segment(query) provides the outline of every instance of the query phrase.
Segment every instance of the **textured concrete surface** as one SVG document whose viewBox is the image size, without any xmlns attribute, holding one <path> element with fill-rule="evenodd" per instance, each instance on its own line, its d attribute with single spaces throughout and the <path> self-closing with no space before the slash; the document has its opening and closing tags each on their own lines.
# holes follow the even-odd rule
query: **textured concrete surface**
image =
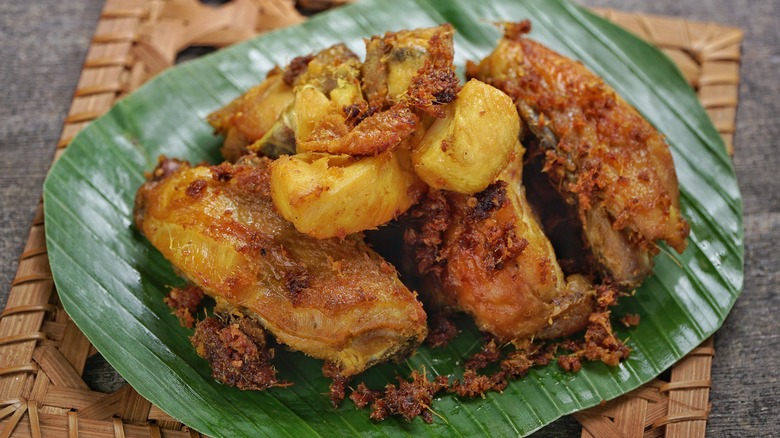
<svg viewBox="0 0 780 438">
<path fill-rule="evenodd" d="M 780 391 L 778 350 L 780 346 L 780 298 L 778 294 L 780 287 L 780 253 L 774 245 L 780 233 L 780 186 L 776 171 L 780 162 L 775 143 L 780 133 L 780 55 L 780 3 L 775 0 L 658 0 L 651 2 L 639 0 L 581 0 L 582 4 L 721 23 L 743 28 L 745 34 L 734 162 L 744 199 L 746 247 L 746 264 L 744 292 L 715 339 L 717 352 L 712 369 L 711 413 L 708 423 L 708 436 L 780 436 Z M 0 1 L 0 114 L 0 304 L 5 302 L 41 191 L 41 185 L 51 159 L 103 2 L 99 0 L 76 0 L 68 2 L 40 0 L 33 2 Z M 580 429 L 572 418 L 564 418 L 539 432 L 537 436 L 577 436 Z M 109 368 L 92 361 L 90 374 L 97 384 L 107 390 L 118 382 Z"/>
<path fill-rule="evenodd" d="M 103 2 L 99 0 L 72 2 L 41 1 L 37 2 L 0 2 L 0 91 L 0 290 L 4 304 L 17 267 L 17 261 L 27 239 L 29 227 L 41 196 L 43 180 L 52 160 L 54 151 L 81 69 Z"/>
</svg>

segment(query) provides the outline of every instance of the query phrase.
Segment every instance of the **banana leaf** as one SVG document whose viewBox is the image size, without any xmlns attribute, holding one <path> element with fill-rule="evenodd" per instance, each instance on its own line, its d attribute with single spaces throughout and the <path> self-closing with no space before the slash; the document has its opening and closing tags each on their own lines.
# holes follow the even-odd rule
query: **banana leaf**
<svg viewBox="0 0 780 438">
<path fill-rule="evenodd" d="M 743 234 L 741 198 L 734 172 L 721 140 L 688 84 L 670 61 L 656 49 L 614 25 L 567 1 L 499 0 L 466 1 L 405 0 L 393 1 L 370 0 L 315 16 L 303 25 L 271 33 L 169 70 L 117 104 L 78 135 L 51 170 L 44 187 L 46 236 L 51 266 L 59 296 L 68 314 L 103 356 L 143 396 L 186 425 L 211 436 L 442 436 L 475 435 L 515 436 L 528 434 L 557 418 L 619 396 L 653 379 L 718 330 L 741 291 L 743 279 Z M 357 53 L 364 53 L 362 38 L 382 32 L 451 22 L 456 28 L 456 63 L 461 74 L 467 59 L 478 60 L 491 51 L 500 35 L 492 21 L 532 19 L 532 37 L 585 64 L 600 75 L 666 136 L 672 149 L 680 181 L 683 212 L 691 224 L 690 244 L 684 255 L 663 251 L 656 259 L 655 272 L 633 297 L 625 298 L 614 314 L 637 313 L 642 317 L 639 327 L 617 330 L 633 350 L 632 357 L 615 368 L 590 362 L 578 373 L 566 374 L 553 365 L 532 370 L 527 377 L 511 383 L 503 393 L 488 393 L 484 399 L 464 400 L 447 394 L 434 401 L 435 423 L 390 419 L 377 424 L 347 401 L 338 410 L 331 407 L 327 392 L 329 381 L 320 375 L 321 362 L 293 352 L 282 352 L 277 360 L 282 378 L 294 381 L 295 386 L 259 392 L 241 391 L 215 383 L 205 360 L 198 358 L 188 340 L 192 331 L 182 328 L 162 301 L 170 286 L 182 284 L 167 261 L 146 242 L 131 222 L 134 194 L 161 154 L 197 162 L 218 162 L 220 140 L 203 118 L 261 80 L 273 66 L 343 40 Z M 457 374 L 461 360 L 480 346 L 480 333 L 471 325 L 445 349 L 422 348 L 404 364 L 377 366 L 359 378 L 376 388 L 423 366 L 431 374 Z"/>
</svg>

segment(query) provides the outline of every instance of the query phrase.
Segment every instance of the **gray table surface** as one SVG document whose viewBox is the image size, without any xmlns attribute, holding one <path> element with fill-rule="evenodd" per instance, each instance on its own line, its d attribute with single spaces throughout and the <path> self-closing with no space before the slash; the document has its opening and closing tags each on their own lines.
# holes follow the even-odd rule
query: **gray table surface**
<svg viewBox="0 0 780 438">
<path fill-rule="evenodd" d="M 740 27 L 745 31 L 734 163 L 744 199 L 746 260 L 744 292 L 715 338 L 716 355 L 712 367 L 711 411 L 708 423 L 708 436 L 780 436 L 780 362 L 777 357 L 780 346 L 780 269 L 780 250 L 774 247 L 780 235 L 780 158 L 777 145 L 780 134 L 780 3 L 774 0 L 659 0 L 648 2 L 637 0 L 581 0 L 582 4 L 714 22 Z M 104 0 L 54 0 L 0 1 L 0 168 L 0 303 L 5 303 L 41 192 L 42 183 L 48 169 Z M 564 418 L 539 432 L 537 436 L 574 436 L 580 432 L 574 419 Z M 103 366 L 102 374 L 112 375 Z"/>
</svg>

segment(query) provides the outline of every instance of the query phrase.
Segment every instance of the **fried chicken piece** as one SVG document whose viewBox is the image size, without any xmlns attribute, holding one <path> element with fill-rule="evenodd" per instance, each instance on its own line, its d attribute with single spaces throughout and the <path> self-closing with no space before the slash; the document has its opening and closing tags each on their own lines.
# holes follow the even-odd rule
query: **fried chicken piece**
<svg viewBox="0 0 780 438">
<path fill-rule="evenodd" d="M 284 69 L 277 67 L 271 70 L 264 81 L 249 90 L 222 108 L 210 114 L 207 118 L 217 134 L 223 134 L 225 138 L 221 151 L 224 158 L 232 162 L 244 155 L 251 149 L 273 158 L 282 154 L 295 152 L 295 112 L 293 106 L 295 98 L 294 88 L 306 84 L 314 86 L 319 90 L 338 97 L 338 103 L 345 108 L 361 101 L 366 105 L 360 91 L 358 78 L 360 63 L 356 55 L 343 44 L 338 44 L 314 54 L 296 58 Z"/>
<path fill-rule="evenodd" d="M 278 67 L 269 72 L 266 79 L 261 83 L 240 96 L 224 107 L 210 114 L 207 118 L 208 122 L 213 126 L 217 134 L 223 134 L 225 138 L 221 152 L 226 160 L 235 161 L 246 153 L 249 145 L 261 139 L 273 128 L 277 120 L 284 110 L 292 104 L 294 97 L 292 87 L 284 82 L 284 72 Z"/>
<path fill-rule="evenodd" d="M 506 24 L 504 36 L 493 53 L 478 64 L 468 63 L 467 76 L 479 79 L 501 89 L 514 99 L 521 117 L 538 138 L 545 154 L 545 171 L 570 204 L 577 206 L 578 215 L 583 225 L 584 238 L 607 278 L 626 288 L 637 287 L 652 269 L 652 257 L 660 251 L 654 243 L 662 239 L 679 253 L 685 249 L 689 226 L 680 213 L 678 184 L 672 157 L 663 136 L 632 107 L 599 78 L 579 63 L 564 57 L 524 36 L 530 29 L 530 22 Z"/>
<path fill-rule="evenodd" d="M 201 288 L 216 301 L 215 313 L 256 321 L 281 343 L 312 356 L 338 364 L 344 376 L 353 375 L 378 362 L 408 354 L 426 337 L 426 316 L 415 295 L 401 283 L 394 268 L 375 253 L 358 236 L 320 240 L 301 234 L 275 212 L 270 196 L 268 159 L 246 158 L 235 165 L 189 167 L 186 163 L 163 159 L 148 181 L 137 193 L 135 209 L 136 226 L 187 280 Z"/>
<path fill-rule="evenodd" d="M 375 155 L 397 145 L 414 130 L 416 119 L 408 110 L 399 107 L 391 114 L 368 114 L 368 104 L 363 96 L 360 79 L 362 62 L 341 43 L 318 53 L 308 65 L 305 72 L 295 80 L 295 100 L 294 107 L 296 152 L 326 152 L 334 154 Z"/>
<path fill-rule="evenodd" d="M 419 273 L 423 275 L 434 303 L 464 311 L 473 317 L 480 330 L 490 333 L 503 341 L 514 341 L 533 337 L 549 339 L 567 335 L 583 328 L 593 307 L 594 287 L 581 275 L 565 277 L 558 264 L 552 246 L 542 231 L 527 202 L 522 185 L 522 147 L 518 142 L 515 157 L 495 182 L 485 190 L 473 196 L 444 191 L 432 190 L 419 206 L 412 210 L 410 225 L 404 239 L 413 251 Z"/>
<path fill-rule="evenodd" d="M 320 52 L 304 67 L 299 65 L 307 60 L 291 64 L 290 71 L 304 71 L 293 78 L 295 101 L 290 110 L 282 115 L 280 132 L 294 132 L 295 154 L 280 158 L 272 164 L 272 198 L 279 213 L 294 224 L 297 230 L 317 238 L 339 237 L 378 227 L 398 217 L 419 200 L 427 188 L 414 169 L 422 161 L 430 164 L 437 157 L 426 156 L 427 160 L 414 160 L 411 153 L 433 121 L 422 123 L 421 118 L 433 119 L 433 115 L 445 116 L 443 106 L 453 100 L 459 87 L 453 64 L 452 26 L 444 26 L 392 33 L 367 40 L 367 65 L 375 65 L 376 70 L 361 69 L 358 59 L 347 56 L 325 56 Z M 457 162 L 459 171 L 479 169 L 489 179 L 494 178 L 507 159 L 513 141 L 511 129 L 492 129 L 490 134 L 506 132 L 510 135 L 495 135 L 488 140 L 509 140 L 490 145 L 482 155 L 461 153 L 456 145 L 469 142 L 446 139 L 453 144 L 448 163 Z M 487 93 L 478 91 L 460 101 L 451 112 L 461 116 L 466 113 L 486 124 L 507 120 L 497 111 L 487 111 L 473 103 Z M 466 131 L 449 118 L 443 123 L 446 133 Z M 511 100 L 494 88 L 483 86 L 504 97 L 513 116 L 517 115 Z M 346 51 L 335 46 L 323 52 L 335 54 Z M 251 147 L 263 151 L 264 139 Z M 361 86 L 365 86 L 368 100 L 364 99 Z M 438 171 L 429 168 L 429 174 L 440 176 Z M 431 140 L 430 145 L 435 149 L 440 144 Z M 375 44 L 385 48 L 377 52 Z"/>
<path fill-rule="evenodd" d="M 351 129 L 347 122 L 347 117 L 337 112 L 334 105 L 318 92 L 311 88 L 306 88 L 296 95 L 296 114 L 298 114 L 297 152 L 326 152 L 332 154 L 346 154 L 356 156 L 375 156 L 398 147 L 405 140 L 414 134 L 419 119 L 407 106 L 397 105 L 385 111 L 373 114 Z M 305 114 L 308 119 L 317 121 L 315 127 L 307 134 L 302 133 L 304 124 L 299 116 Z M 319 106 L 321 111 L 313 110 Z"/>
<path fill-rule="evenodd" d="M 443 117 L 440 106 L 448 103 L 455 99 L 460 87 L 453 64 L 454 54 L 453 40 L 454 30 L 448 23 L 437 27 L 389 32 L 382 36 L 374 36 L 366 41 L 366 58 L 362 68 L 363 89 L 368 99 L 370 108 L 380 110 L 398 103 L 409 103 L 424 112 L 439 117 Z"/>
<path fill-rule="evenodd" d="M 297 152 L 327 152 L 332 154 L 375 155 L 396 148 L 415 133 L 418 127 L 420 114 L 430 114 L 440 117 L 444 116 L 441 106 L 454 100 L 459 87 L 453 64 L 454 51 L 452 42 L 453 28 L 449 24 L 436 27 L 388 33 L 383 37 L 374 37 L 366 41 L 367 53 L 366 63 L 362 65 L 356 60 L 322 66 L 315 58 L 296 82 L 294 107 L 297 122 L 295 129 Z M 361 85 L 361 79 L 368 100 L 364 100 Z"/>
<path fill-rule="evenodd" d="M 251 151 L 273 158 L 286 154 L 293 154 L 297 151 L 318 150 L 329 140 L 339 138 L 347 133 L 358 122 L 356 116 L 365 112 L 367 105 L 361 93 L 359 78 L 361 63 L 357 56 L 341 42 L 313 54 L 295 58 L 284 70 L 283 82 L 291 88 L 293 97 L 289 105 L 269 122 L 274 124 L 265 134 L 247 148 Z M 310 136 L 319 141 L 312 145 L 307 144 Z"/>
</svg>

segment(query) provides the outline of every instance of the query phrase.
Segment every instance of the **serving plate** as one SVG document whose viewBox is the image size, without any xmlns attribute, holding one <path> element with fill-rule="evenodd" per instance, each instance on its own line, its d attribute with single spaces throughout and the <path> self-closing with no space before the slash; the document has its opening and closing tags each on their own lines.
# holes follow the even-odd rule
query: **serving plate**
<svg viewBox="0 0 780 438">
<path fill-rule="evenodd" d="M 316 16 L 303 25 L 267 35 L 170 70 L 118 103 L 110 112 L 80 132 L 51 171 L 44 188 L 47 242 L 51 267 L 61 301 L 72 319 L 101 353 L 139 393 L 182 422 L 210 436 L 299 435 L 445 435 L 462 434 L 524 435 L 565 414 L 617 397 L 654 378 L 719 328 L 742 288 L 743 242 L 741 199 L 732 168 L 720 138 L 684 79 L 660 52 L 617 27 L 565 1 L 440 1 L 407 0 L 399 2 L 368 1 Z M 456 26 L 456 62 L 461 73 L 466 59 L 479 59 L 491 51 L 500 35 L 490 21 L 530 18 L 535 28 L 531 36 L 582 62 L 604 78 L 666 135 L 673 151 L 681 187 L 683 211 L 693 227 L 688 250 L 681 256 L 666 251 L 657 257 L 655 273 L 633 297 L 624 300 L 614 314 L 637 313 L 643 318 L 639 327 L 618 331 L 634 351 L 629 360 L 614 368 L 588 363 L 579 374 L 565 374 L 553 366 L 537 369 L 499 394 L 488 394 L 485 399 L 466 401 L 447 395 L 434 402 L 437 419 L 432 425 L 393 419 L 377 424 L 348 402 L 336 411 L 330 407 L 326 380 L 320 375 L 320 362 L 296 353 L 281 353 L 279 366 L 282 377 L 296 382 L 294 388 L 245 393 L 213 382 L 206 362 L 196 356 L 188 341 L 191 331 L 181 328 L 162 301 L 170 285 L 182 284 L 169 265 L 132 226 L 133 196 L 160 154 L 191 160 L 217 162 L 219 142 L 203 117 L 264 78 L 266 71 L 295 57 L 344 40 L 356 53 L 363 53 L 362 38 L 390 30 L 428 26 L 447 21 Z M 413 368 L 425 367 L 427 373 L 457 374 L 459 361 L 479 346 L 479 333 L 469 327 L 445 350 L 422 349 L 404 364 L 379 366 L 360 377 L 376 388 Z"/>
</svg>

